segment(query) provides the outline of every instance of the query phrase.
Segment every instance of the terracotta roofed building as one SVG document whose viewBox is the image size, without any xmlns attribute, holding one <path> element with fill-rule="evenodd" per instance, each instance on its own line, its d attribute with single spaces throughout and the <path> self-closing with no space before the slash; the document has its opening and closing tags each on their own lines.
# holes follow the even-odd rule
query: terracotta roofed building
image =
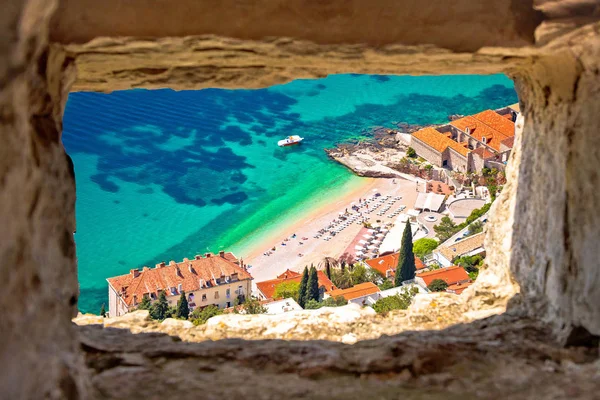
<svg viewBox="0 0 600 400">
<path fill-rule="evenodd" d="M 465 269 L 459 266 L 453 266 L 451 267 L 438 269 L 433 271 L 425 272 L 418 274 L 415 278 L 415 282 L 424 288 L 426 288 L 435 280 L 440 279 L 446 282 L 450 286 L 470 282 L 469 276 Z"/>
<path fill-rule="evenodd" d="M 295 282 L 300 283 L 302 279 L 302 274 L 292 271 L 288 269 L 283 273 L 279 275 L 276 279 L 269 280 L 255 283 L 258 290 L 259 298 L 265 300 L 274 299 L 275 290 L 278 285 L 285 282 Z M 320 291 L 324 294 L 336 289 L 335 285 L 331 281 L 320 269 L 317 274 Z"/>
<path fill-rule="evenodd" d="M 399 251 L 391 254 L 367 260 L 364 261 L 369 267 L 378 271 L 384 276 L 389 279 L 394 279 L 399 257 Z M 425 269 L 426 265 L 419 258 L 415 256 L 415 264 L 417 271 Z"/>
<path fill-rule="evenodd" d="M 444 167 L 461 172 L 478 172 L 485 167 L 502 169 L 514 144 L 515 125 L 514 123 L 516 110 L 506 107 L 495 111 L 491 110 L 485 110 L 476 114 L 457 119 L 446 125 L 421 129 L 413 134 L 411 140 L 411 145 L 417 154 L 438 167 Z"/>
<path fill-rule="evenodd" d="M 365 282 L 346 289 L 340 289 L 334 290 L 328 293 L 328 295 L 334 298 L 341 296 L 345 298 L 349 302 L 355 303 L 363 305 L 373 301 L 366 301 L 369 296 L 372 296 L 380 292 L 380 290 L 374 283 L 370 282 Z"/>
<path fill-rule="evenodd" d="M 205 307 L 209 305 L 216 305 L 221 308 L 226 308 L 231 306 L 236 298 L 242 299 L 251 293 L 251 276 L 246 270 L 243 263 L 232 253 L 221 252 L 217 255 L 206 253 L 204 257 L 197 255 L 192 260 L 185 258 L 180 262 L 171 261 L 168 265 L 164 262 L 159 263 L 153 268 L 132 269 L 129 274 L 108 278 L 109 310 L 109 317 L 120 316 L 136 308 L 143 298 L 147 298 L 152 302 L 158 300 L 160 293 L 165 292 L 167 300 L 172 307 L 176 304 L 184 290 L 191 311 L 197 307 Z"/>
</svg>

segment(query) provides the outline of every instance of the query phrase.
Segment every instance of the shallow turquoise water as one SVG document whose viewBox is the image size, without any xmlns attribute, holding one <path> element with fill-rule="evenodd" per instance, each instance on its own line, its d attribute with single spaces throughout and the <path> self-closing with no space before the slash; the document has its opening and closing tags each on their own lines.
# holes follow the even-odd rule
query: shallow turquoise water
<svg viewBox="0 0 600 400">
<path fill-rule="evenodd" d="M 468 114 L 517 102 L 512 82 L 505 75 L 420 77 L 363 75 L 335 75 L 321 80 L 299 80 L 288 84 L 261 90 L 228 90 L 210 89 L 198 91 L 133 90 L 110 93 L 73 93 L 69 97 L 65 114 L 63 141 L 74 162 L 77 182 L 77 250 L 81 294 L 79 304 L 81 311 L 97 312 L 107 296 L 106 278 L 127 272 L 132 268 L 224 249 L 239 251 L 252 239 L 317 202 L 336 195 L 361 180 L 328 159 L 322 149 L 345 139 L 361 137 L 372 126 L 393 126 L 393 122 L 424 123 L 443 123 L 449 114 Z M 290 148 L 277 148 L 276 141 L 290 134 L 299 134 L 307 139 L 303 145 Z"/>
</svg>

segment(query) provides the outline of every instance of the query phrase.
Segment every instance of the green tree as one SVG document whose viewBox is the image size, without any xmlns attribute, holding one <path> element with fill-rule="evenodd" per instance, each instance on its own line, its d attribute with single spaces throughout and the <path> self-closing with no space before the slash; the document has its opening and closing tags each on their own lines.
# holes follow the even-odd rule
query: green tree
<svg viewBox="0 0 600 400">
<path fill-rule="evenodd" d="M 304 308 L 306 302 L 307 292 L 308 279 L 309 279 L 308 267 L 306 267 L 305 266 L 299 288 L 298 297 L 297 303 L 303 308 Z"/>
<path fill-rule="evenodd" d="M 299 296 L 300 283 L 291 281 L 287 282 L 284 282 L 277 285 L 274 292 L 273 297 L 275 299 L 279 299 L 292 298 L 297 301 Z"/>
<path fill-rule="evenodd" d="M 332 276 L 331 280 L 336 287 L 341 289 L 345 289 L 353 286 L 351 270 L 347 269 L 336 270 L 332 271 Z"/>
<path fill-rule="evenodd" d="M 391 280 L 387 279 L 382 283 L 383 284 L 378 285 L 379 289 L 382 291 L 390 289 L 394 287 L 395 287 L 393 282 Z"/>
<path fill-rule="evenodd" d="M 144 296 L 141 301 L 137 308 L 139 310 L 150 310 L 152 305 L 151 304 L 149 297 Z"/>
<path fill-rule="evenodd" d="M 480 266 L 483 264 L 483 257 L 480 255 L 473 256 L 465 256 L 453 259 L 453 264 L 464 267 L 468 273 L 472 273 L 478 271 Z"/>
<path fill-rule="evenodd" d="M 405 288 L 399 293 L 395 295 L 379 299 L 373 306 L 373 308 L 376 312 L 380 314 L 384 314 L 392 310 L 407 309 L 411 303 L 413 298 L 418 292 L 418 288 L 414 287 L 410 289 Z"/>
<path fill-rule="evenodd" d="M 407 220 L 403 234 L 400 253 L 395 275 L 395 286 L 401 286 L 402 282 L 414 279 L 416 268 L 413 250 L 411 223 Z"/>
<path fill-rule="evenodd" d="M 106 315 L 105 304 L 103 303 L 100 310 L 100 316 L 105 317 L 106 317 Z"/>
<path fill-rule="evenodd" d="M 411 147 L 408 147 L 407 151 L 406 152 L 406 156 L 411 158 L 415 158 L 417 155 L 416 151 Z"/>
<path fill-rule="evenodd" d="M 449 239 L 453 235 L 461 229 L 461 228 L 456 225 L 448 216 L 445 216 L 441 219 L 440 224 L 434 226 L 434 230 L 438 238 L 443 242 Z"/>
<path fill-rule="evenodd" d="M 307 301 L 305 305 L 305 309 L 309 310 L 310 309 L 318 309 L 322 307 L 323 307 L 323 305 L 322 303 L 312 299 L 311 299 Z"/>
<path fill-rule="evenodd" d="M 306 301 L 312 300 L 319 301 L 320 294 L 319 291 L 318 275 L 315 267 L 312 265 L 309 274 L 309 278 L 307 284 Z"/>
<path fill-rule="evenodd" d="M 444 280 L 440 279 L 435 279 L 428 285 L 428 289 L 433 292 L 441 292 L 445 291 L 448 286 L 448 285 Z"/>
<path fill-rule="evenodd" d="M 201 325 L 205 323 L 209 319 L 217 315 L 223 314 L 223 311 L 213 304 L 208 306 L 201 309 L 197 307 L 190 315 L 190 320 L 196 325 Z"/>
<path fill-rule="evenodd" d="M 437 240 L 429 238 L 423 238 L 416 240 L 413 244 L 413 248 L 414 254 L 420 258 L 422 258 L 426 255 L 432 252 L 437 247 L 439 243 Z"/>
<path fill-rule="evenodd" d="M 330 297 L 320 302 L 313 300 L 309 300 L 306 304 L 306 309 L 318 309 L 322 307 L 337 307 L 342 306 L 348 304 L 347 300 L 342 296 L 338 296 L 334 298 Z"/>
<path fill-rule="evenodd" d="M 249 297 L 241 306 L 241 310 L 246 314 L 265 314 L 267 311 L 266 307 L 263 306 L 257 298 L 253 297 Z"/>
<path fill-rule="evenodd" d="M 468 236 L 474 235 L 483 231 L 483 223 L 480 221 L 475 221 L 469 225 L 469 232 Z"/>
<path fill-rule="evenodd" d="M 189 313 L 189 307 L 187 299 L 185 295 L 185 291 L 182 290 L 181 293 L 179 301 L 178 300 L 175 316 L 178 318 L 184 319 L 188 319 Z"/>
<path fill-rule="evenodd" d="M 157 320 L 163 320 L 169 316 L 169 305 L 164 291 L 161 291 L 158 301 L 154 304 L 152 306 L 150 310 L 150 318 Z"/>
</svg>

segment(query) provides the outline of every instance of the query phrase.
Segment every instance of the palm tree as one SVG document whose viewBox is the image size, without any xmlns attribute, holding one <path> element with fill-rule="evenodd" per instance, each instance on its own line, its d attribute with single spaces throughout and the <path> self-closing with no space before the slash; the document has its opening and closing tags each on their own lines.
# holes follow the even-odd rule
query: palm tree
<svg viewBox="0 0 600 400">
<path fill-rule="evenodd" d="M 332 275 L 333 269 L 338 268 L 339 268 L 340 264 L 339 263 L 335 258 L 331 257 L 325 257 L 319 264 L 319 269 L 324 271 L 328 278 L 331 279 Z"/>
</svg>

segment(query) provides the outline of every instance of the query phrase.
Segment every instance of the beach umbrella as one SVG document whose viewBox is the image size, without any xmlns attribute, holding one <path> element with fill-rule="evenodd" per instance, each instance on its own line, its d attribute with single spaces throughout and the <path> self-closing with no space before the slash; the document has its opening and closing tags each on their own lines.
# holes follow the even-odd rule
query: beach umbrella
<svg viewBox="0 0 600 400">
<path fill-rule="evenodd" d="M 368 246 L 368 249 L 375 250 L 373 249 L 377 249 L 377 246 L 371 245 L 372 246 Z"/>
<path fill-rule="evenodd" d="M 361 241 L 360 239 L 358 243 L 364 244 L 368 242 L 366 241 L 361 239 Z"/>
<path fill-rule="evenodd" d="M 358 251 L 363 250 L 363 247 L 361 246 L 355 246 L 355 250 L 360 250 Z"/>
<path fill-rule="evenodd" d="M 367 239 L 371 239 L 373 236 L 369 234 L 366 234 L 362 236 Z"/>
<path fill-rule="evenodd" d="M 375 236 L 381 238 L 385 236 L 383 233 L 380 233 Z"/>
</svg>

